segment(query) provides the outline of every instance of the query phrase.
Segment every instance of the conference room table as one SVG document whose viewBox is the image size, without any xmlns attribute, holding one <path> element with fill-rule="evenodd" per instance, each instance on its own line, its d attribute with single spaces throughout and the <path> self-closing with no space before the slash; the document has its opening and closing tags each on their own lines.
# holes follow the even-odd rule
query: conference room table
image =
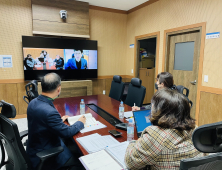
<svg viewBox="0 0 222 170">
<path fill-rule="evenodd" d="M 46 65 L 45 70 L 56 70 L 56 68 L 54 62 L 50 63 L 49 62 L 45 62 L 45 67 Z M 43 66 L 43 62 L 40 64 L 34 65 L 34 70 L 44 70 Z"/>
<path fill-rule="evenodd" d="M 54 104 L 61 116 L 67 115 L 71 116 L 80 115 L 80 103 L 81 99 L 84 99 L 85 104 L 89 104 L 93 103 L 101 108 L 114 116 L 123 122 L 125 123 L 129 122 L 124 119 L 119 119 L 119 113 L 118 115 L 120 102 L 105 95 L 94 95 L 90 96 L 83 96 L 77 97 L 63 98 L 59 98 L 54 101 Z M 96 120 L 107 126 L 108 127 L 88 132 L 83 133 L 79 132 L 75 135 L 74 134 L 73 138 L 78 146 L 83 155 L 87 155 L 89 153 L 77 142 L 76 138 L 83 137 L 92 134 L 97 133 L 103 136 L 106 135 L 112 135 L 107 131 L 111 130 L 115 130 L 114 129 L 122 133 L 122 136 L 118 137 L 113 137 L 120 142 L 123 142 L 127 140 L 127 132 L 124 130 L 118 129 L 116 128 L 95 112 L 88 107 L 86 106 L 85 114 L 86 113 L 91 113 Z M 127 111 L 131 111 L 132 109 L 131 107 L 125 104 L 124 105 L 125 112 Z M 134 128 L 134 137 L 135 141 L 138 137 L 137 136 L 135 126 Z M 69 124 L 68 123 L 67 120 L 65 123 Z"/>
</svg>

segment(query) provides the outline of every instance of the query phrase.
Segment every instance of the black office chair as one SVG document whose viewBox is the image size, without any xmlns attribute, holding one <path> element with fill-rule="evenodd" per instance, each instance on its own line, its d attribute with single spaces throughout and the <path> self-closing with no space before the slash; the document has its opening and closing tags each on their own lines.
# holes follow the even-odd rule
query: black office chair
<svg viewBox="0 0 222 170">
<path fill-rule="evenodd" d="M 4 100 L 0 101 L 0 107 L 2 107 L 2 110 L 0 116 L 0 145 L 2 154 L 2 158 L 0 164 L 0 169 L 4 166 L 5 166 L 7 170 L 33 170 L 36 168 L 33 168 L 28 156 L 23 146 L 21 141 L 23 137 L 27 136 L 28 133 L 24 134 L 19 134 L 17 126 L 14 122 L 9 119 L 10 118 L 14 118 L 16 115 L 16 110 L 14 106 L 14 105 L 5 102 Z M 48 159 L 56 156 L 64 150 L 63 147 L 59 146 L 59 147 L 54 148 L 37 153 L 37 155 L 40 159 L 41 160 L 39 164 L 36 169 L 37 170 L 41 170 L 44 164 L 44 162 L 48 160 Z M 6 152 L 7 154 L 8 159 L 5 162 Z"/>
<path fill-rule="evenodd" d="M 38 82 L 36 80 L 32 80 L 32 81 L 28 83 L 25 87 L 26 93 L 27 96 L 23 96 L 23 99 L 28 105 L 30 101 L 39 96 L 38 91 Z"/>
<path fill-rule="evenodd" d="M 130 82 L 124 82 L 124 89 L 123 94 L 121 100 L 121 101 L 125 102 L 128 92 Z"/>
<path fill-rule="evenodd" d="M 180 85 L 176 86 L 176 87 L 179 93 L 184 94 L 187 98 L 189 95 L 189 89 L 181 85 Z"/>
<path fill-rule="evenodd" d="M 138 78 L 132 78 L 131 81 L 130 85 L 129 83 L 128 93 L 126 98 L 125 103 L 126 104 L 132 107 L 133 105 L 134 107 L 134 102 L 136 106 L 141 107 L 142 107 L 143 102 L 146 92 L 146 88 L 140 84 L 142 84 L 142 81 Z"/>
<path fill-rule="evenodd" d="M 215 153 L 217 154 L 212 154 L 204 157 L 185 159 L 181 160 L 180 166 L 180 170 L 221 170 L 222 168 L 222 122 L 216 122 L 218 123 L 209 124 L 198 127 L 193 133 L 192 140 L 195 147 L 198 151 L 206 153 Z"/>
<path fill-rule="evenodd" d="M 176 86 L 176 90 L 177 89 L 179 93 L 183 94 L 187 99 L 189 103 L 191 108 L 192 108 L 193 104 L 193 102 L 188 98 L 189 94 L 189 89 L 181 85 L 177 85 L 179 86 Z"/>
<path fill-rule="evenodd" d="M 121 97 L 122 98 L 124 87 L 124 83 L 122 81 L 122 77 L 117 75 L 116 74 L 113 78 L 113 81 L 112 82 L 110 91 L 109 96 L 110 97 L 119 101 L 120 101 Z"/>
</svg>

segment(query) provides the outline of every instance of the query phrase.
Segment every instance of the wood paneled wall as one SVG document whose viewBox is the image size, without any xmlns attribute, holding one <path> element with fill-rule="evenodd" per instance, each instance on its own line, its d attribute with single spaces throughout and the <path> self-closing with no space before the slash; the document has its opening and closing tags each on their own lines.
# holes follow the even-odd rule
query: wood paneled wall
<svg viewBox="0 0 222 170">
<path fill-rule="evenodd" d="M 91 87 L 90 83 L 92 83 L 92 89 L 85 86 L 83 87 L 72 86 L 72 87 L 65 85 L 63 85 L 61 96 L 60 95 L 61 98 L 73 96 L 71 97 L 80 96 L 92 95 L 103 94 L 103 90 L 105 90 L 108 97 L 111 86 L 112 78 L 105 78 L 103 79 L 92 79 L 92 81 L 87 81 L 88 85 L 86 86 Z M 25 85 L 29 82 L 22 82 L 22 83 L 2 84 L 0 84 L 0 100 L 4 100 L 16 106 L 17 114 L 18 115 L 26 114 L 27 106 L 28 106 L 23 99 L 23 96 L 26 95 L 25 89 Z M 132 78 L 123 78 L 122 81 L 125 82 L 130 82 Z"/>
<path fill-rule="evenodd" d="M 76 1 L 70 0 L 32 0 L 32 4 L 33 26 L 33 34 L 59 35 L 64 36 L 89 38 L 89 4 L 85 2 Z M 61 19 L 60 14 L 60 10 L 66 10 L 67 12 L 67 19 Z"/>
<path fill-rule="evenodd" d="M 215 94 L 207 92 L 201 92 L 200 104 L 199 119 L 199 126 L 201 125 L 213 123 L 217 122 L 222 121 L 222 107 L 221 103 L 222 99 L 222 95 L 220 94 Z"/>
</svg>

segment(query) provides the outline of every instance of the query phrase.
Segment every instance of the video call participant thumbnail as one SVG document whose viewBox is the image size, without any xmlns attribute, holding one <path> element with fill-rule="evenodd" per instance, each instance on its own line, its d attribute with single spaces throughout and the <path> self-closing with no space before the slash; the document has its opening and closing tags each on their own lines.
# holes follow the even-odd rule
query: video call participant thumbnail
<svg viewBox="0 0 222 170">
<path fill-rule="evenodd" d="M 82 50 L 75 50 L 74 53 L 74 57 L 68 60 L 68 61 L 65 68 L 66 70 L 69 69 L 87 69 L 87 60 L 83 58 L 82 57 L 83 53 Z"/>
</svg>

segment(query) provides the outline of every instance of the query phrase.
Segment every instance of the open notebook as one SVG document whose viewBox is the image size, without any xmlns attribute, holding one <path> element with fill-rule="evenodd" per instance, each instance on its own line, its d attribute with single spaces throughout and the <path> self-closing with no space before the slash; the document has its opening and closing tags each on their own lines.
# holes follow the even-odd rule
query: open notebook
<svg viewBox="0 0 222 170">
<path fill-rule="evenodd" d="M 96 121 L 96 120 L 92 115 L 91 113 L 87 113 L 83 115 L 87 118 L 86 119 L 86 123 L 84 125 L 84 129 L 80 130 L 81 133 L 83 133 L 99 129 L 104 128 L 107 126 L 101 123 L 102 122 Z M 76 122 L 78 121 L 78 120 L 82 115 L 78 115 L 76 116 L 68 117 L 68 119 L 67 119 L 69 124 L 72 125 Z"/>
<path fill-rule="evenodd" d="M 87 118 L 86 119 L 86 124 L 85 122 L 84 127 L 86 127 L 97 123 L 96 119 L 93 117 L 91 113 L 87 113 L 83 115 Z M 71 126 L 72 125 L 76 122 L 78 121 L 78 120 L 82 115 L 78 115 L 76 116 L 68 117 L 68 122 Z"/>
<path fill-rule="evenodd" d="M 86 170 L 105 170 L 103 169 L 110 170 L 121 170 L 126 169 L 126 166 L 124 160 L 125 154 L 127 147 L 129 144 L 129 142 L 125 141 L 127 142 L 124 142 L 106 147 L 105 149 L 79 158 Z"/>
</svg>

